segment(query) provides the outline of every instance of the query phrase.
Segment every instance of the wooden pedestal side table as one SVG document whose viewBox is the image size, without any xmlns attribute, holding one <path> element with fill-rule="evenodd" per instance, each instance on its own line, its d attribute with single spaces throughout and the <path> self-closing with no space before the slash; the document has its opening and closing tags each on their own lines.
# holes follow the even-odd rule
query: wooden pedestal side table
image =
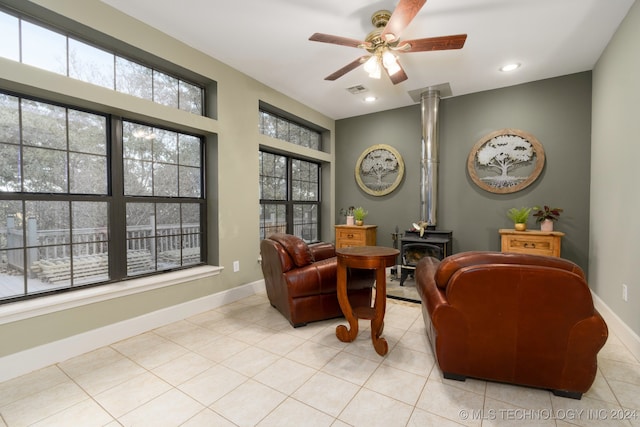
<svg viewBox="0 0 640 427">
<path fill-rule="evenodd" d="M 395 265 L 399 250 L 391 248 L 376 246 L 356 246 L 336 249 L 337 259 L 337 293 L 339 304 L 344 315 L 349 324 L 349 328 L 343 325 L 336 326 L 336 335 L 339 340 L 345 342 L 352 342 L 358 334 L 358 318 L 371 319 L 371 336 L 374 348 L 379 355 L 384 356 L 388 351 L 388 345 L 385 339 L 381 337 L 384 326 L 384 318 L 386 307 L 386 268 Z M 376 271 L 376 288 L 373 306 L 359 307 L 352 307 L 347 294 L 347 268 L 372 269 Z"/>
</svg>

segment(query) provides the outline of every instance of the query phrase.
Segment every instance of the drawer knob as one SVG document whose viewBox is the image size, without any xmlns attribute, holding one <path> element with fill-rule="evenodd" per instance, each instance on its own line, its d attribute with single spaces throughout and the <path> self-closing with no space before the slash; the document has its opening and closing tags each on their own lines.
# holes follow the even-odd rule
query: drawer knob
<svg viewBox="0 0 640 427">
<path fill-rule="evenodd" d="M 347 236 L 348 238 L 352 238 L 355 236 L 352 234 L 348 234 Z"/>
<path fill-rule="evenodd" d="M 534 248 L 535 250 L 535 243 L 525 243 L 524 246 L 526 248 Z"/>
</svg>

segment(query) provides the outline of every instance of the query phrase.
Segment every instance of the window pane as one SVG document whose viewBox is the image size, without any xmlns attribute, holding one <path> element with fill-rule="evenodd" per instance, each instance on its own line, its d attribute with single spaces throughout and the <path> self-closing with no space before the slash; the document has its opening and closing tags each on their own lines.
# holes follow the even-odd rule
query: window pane
<svg viewBox="0 0 640 427">
<path fill-rule="evenodd" d="M 153 160 L 156 162 L 177 163 L 178 152 L 177 147 L 177 133 L 160 129 L 154 129 L 153 133 L 155 137 L 153 140 Z"/>
<path fill-rule="evenodd" d="M 154 70 L 153 75 L 153 100 L 157 103 L 178 109 L 178 79 L 172 77 L 166 74 Z"/>
<path fill-rule="evenodd" d="M 148 126 L 140 125 L 128 122 L 123 122 L 123 155 L 125 158 L 151 160 L 153 153 L 153 140 L 155 137 L 154 128 Z"/>
<path fill-rule="evenodd" d="M 114 80 L 114 55 L 105 51 L 73 39 L 69 38 L 69 77 L 75 78 L 90 83 L 111 89 L 115 89 Z"/>
<path fill-rule="evenodd" d="M 106 117 L 94 114 L 73 110 L 68 110 L 68 119 L 69 149 L 75 151 L 94 154 L 106 155 Z"/>
<path fill-rule="evenodd" d="M 156 205 L 156 229 L 157 239 L 158 269 L 164 269 L 173 268 L 181 265 L 181 259 L 182 243 L 180 219 L 180 206 L 178 203 L 164 204 L 161 203 Z"/>
<path fill-rule="evenodd" d="M 0 142 L 19 144 L 20 140 L 19 102 L 17 97 L 4 94 L 0 94 Z"/>
<path fill-rule="evenodd" d="M 4 57 L 15 61 L 19 61 L 19 31 L 18 18 L 7 14 L 0 11 L 0 40 L 3 40 L 0 44 L 0 57 Z"/>
<path fill-rule="evenodd" d="M 20 170 L 19 159 L 20 155 L 19 146 L 0 143 L 0 192 L 16 192 L 20 191 Z"/>
<path fill-rule="evenodd" d="M 22 140 L 25 145 L 30 145 L 53 148 L 63 149 L 67 149 L 66 110 L 64 107 L 55 106 L 50 104 L 23 99 L 21 104 L 22 108 Z"/>
<path fill-rule="evenodd" d="M 314 163 L 294 159 L 292 162 L 292 184 L 293 200 L 302 201 L 317 201 L 319 194 L 318 176 L 319 166 Z"/>
<path fill-rule="evenodd" d="M 100 282 L 109 279 L 108 270 L 109 255 L 108 244 L 108 213 L 109 205 L 105 202 L 72 202 L 73 237 L 73 285 L 77 285 Z"/>
<path fill-rule="evenodd" d="M 177 165 L 163 164 L 156 164 L 154 166 L 153 187 L 155 196 L 168 197 L 173 197 L 178 196 L 178 169 Z"/>
<path fill-rule="evenodd" d="M 67 60 L 66 37 L 60 34 L 22 20 L 22 61 L 23 63 L 60 74 L 67 75 Z"/>
<path fill-rule="evenodd" d="M 277 134 L 277 122 L 276 117 L 270 114 L 266 113 L 265 112 L 266 116 L 264 119 L 264 129 L 263 134 L 275 138 Z"/>
<path fill-rule="evenodd" d="M 153 165 L 151 162 L 131 160 L 124 160 L 124 190 L 126 195 L 151 196 L 153 193 Z"/>
<path fill-rule="evenodd" d="M 127 275 L 136 275 L 155 271 L 155 237 L 153 233 L 155 225 L 155 212 L 153 203 L 127 203 L 126 208 L 127 258 Z"/>
<path fill-rule="evenodd" d="M 24 191 L 30 192 L 49 193 L 65 193 L 68 191 L 67 182 L 67 153 L 63 151 L 45 149 L 29 147 L 23 147 L 24 181 Z"/>
<path fill-rule="evenodd" d="M 287 200 L 286 169 L 286 157 L 269 153 L 260 152 L 260 169 L 259 174 L 261 178 L 260 193 L 260 198 L 266 200 Z"/>
<path fill-rule="evenodd" d="M 286 225 L 287 227 L 286 216 L 286 206 L 282 204 L 263 204 L 261 207 L 260 219 L 261 227 L 260 226 L 261 240 L 275 233 L 287 233 Z"/>
<path fill-rule="evenodd" d="M 152 69 L 120 57 L 116 57 L 116 91 L 135 96 L 143 99 L 152 100 L 153 96 L 152 74 L 153 75 Z"/>
<path fill-rule="evenodd" d="M 293 220 L 294 224 L 294 234 L 300 237 L 307 242 L 316 241 L 318 240 L 318 228 L 317 205 L 313 204 L 309 204 L 307 205 L 294 205 L 294 216 Z"/>
<path fill-rule="evenodd" d="M 178 147 L 179 153 L 179 164 L 184 165 L 200 167 L 201 161 L 200 138 L 189 135 L 179 134 L 178 139 L 179 143 Z"/>
<path fill-rule="evenodd" d="M 203 112 L 202 97 L 202 90 L 201 88 L 183 81 L 179 81 L 179 108 L 182 110 L 201 115 Z"/>
<path fill-rule="evenodd" d="M 24 246 L 23 236 L 24 224 L 24 214 L 21 201 L 13 201 L 5 200 L 0 203 L 0 249 L 17 248 L 25 247 Z M 0 260 L 0 265 L 6 266 L 6 258 Z"/>
<path fill-rule="evenodd" d="M 179 166 L 179 193 L 180 197 L 201 197 L 201 168 L 196 168 L 183 166 Z"/>
<path fill-rule="evenodd" d="M 277 129 L 276 136 L 277 138 L 285 141 L 289 141 L 289 122 L 281 118 L 277 118 Z"/>
<path fill-rule="evenodd" d="M 69 153 L 69 166 L 70 192 L 78 194 L 108 194 L 108 189 L 107 159 L 106 156 L 99 156 L 76 153 Z"/>
</svg>

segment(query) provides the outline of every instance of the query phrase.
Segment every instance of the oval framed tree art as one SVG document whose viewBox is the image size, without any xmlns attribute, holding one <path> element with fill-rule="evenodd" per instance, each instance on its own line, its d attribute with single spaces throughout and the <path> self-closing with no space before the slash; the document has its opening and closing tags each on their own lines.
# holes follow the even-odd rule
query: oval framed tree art
<svg viewBox="0 0 640 427">
<path fill-rule="evenodd" d="M 468 157 L 467 164 L 468 173 L 475 184 L 486 191 L 502 194 L 512 193 L 522 190 L 534 182 L 540 175 L 545 163 L 545 155 L 543 146 L 534 135 L 524 131 L 515 129 L 501 129 L 484 136 L 473 147 Z"/>
<path fill-rule="evenodd" d="M 366 149 L 357 160 L 355 168 L 355 178 L 360 188 L 368 194 L 376 196 L 384 196 L 394 191 L 400 184 L 404 175 L 405 168 L 403 160 L 399 152 L 389 145 L 381 144 L 377 144 Z"/>
</svg>

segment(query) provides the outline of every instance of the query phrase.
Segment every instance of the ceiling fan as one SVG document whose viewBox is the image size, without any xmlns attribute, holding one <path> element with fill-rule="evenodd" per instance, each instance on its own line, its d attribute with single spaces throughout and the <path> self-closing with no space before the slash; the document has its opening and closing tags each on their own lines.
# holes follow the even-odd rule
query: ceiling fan
<svg viewBox="0 0 640 427">
<path fill-rule="evenodd" d="M 375 28 L 372 32 L 367 35 L 365 41 L 319 33 L 313 34 L 308 40 L 364 49 L 369 53 L 358 58 L 325 78 L 325 80 L 334 81 L 363 64 L 370 77 L 379 79 L 383 69 L 394 85 L 404 81 L 408 78 L 394 53 L 415 52 L 458 49 L 463 47 L 468 35 L 464 34 L 400 41 L 399 35 L 411 22 L 426 2 L 426 0 L 400 0 L 393 13 L 387 10 L 378 11 L 373 14 L 371 20 Z"/>
</svg>

